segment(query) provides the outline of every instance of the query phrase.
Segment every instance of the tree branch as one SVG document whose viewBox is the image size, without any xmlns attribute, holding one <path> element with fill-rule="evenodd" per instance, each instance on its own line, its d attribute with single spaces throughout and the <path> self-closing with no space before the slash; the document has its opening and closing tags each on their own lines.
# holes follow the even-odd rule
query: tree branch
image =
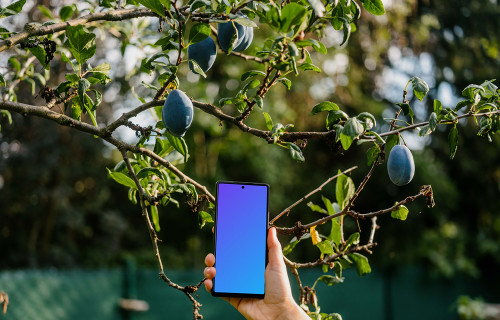
<svg viewBox="0 0 500 320">
<path fill-rule="evenodd" d="M 270 221 L 270 224 L 272 224 L 283 215 L 288 212 L 293 208 L 314 194 L 322 190 L 323 187 L 327 184 L 340 176 L 340 175 L 348 173 L 358 168 L 357 166 L 354 166 L 336 175 L 331 177 L 328 179 L 317 188 L 312 191 L 306 195 L 304 196 L 293 204 L 288 207 L 280 213 Z"/>
<path fill-rule="evenodd" d="M 351 216 L 355 218 L 359 218 L 364 219 L 369 218 L 390 212 L 397 210 L 401 206 L 412 202 L 421 197 L 427 197 L 427 206 L 430 207 L 434 205 L 433 198 L 433 194 L 432 189 L 430 185 L 425 185 L 420 187 L 420 190 L 418 194 L 408 197 L 394 205 L 386 209 L 381 210 L 373 212 L 365 213 L 360 213 L 350 210 L 349 210 L 347 206 L 340 212 L 335 214 L 324 217 L 308 224 L 303 225 L 299 222 L 296 226 L 289 228 L 277 228 L 277 232 L 278 231 L 283 234 L 300 234 L 308 231 L 312 227 L 320 225 L 325 223 L 337 217 L 347 215 Z"/>
<path fill-rule="evenodd" d="M 53 111 L 43 106 L 36 106 L 10 101 L 0 101 L 0 109 L 3 109 L 19 113 L 23 115 L 32 115 L 51 120 L 61 125 L 71 127 L 76 129 L 99 137 L 115 146 L 120 150 L 124 149 L 125 150 L 145 155 L 152 158 L 161 164 L 177 176 L 184 182 L 188 182 L 192 184 L 208 196 L 211 202 L 215 202 L 215 197 L 209 193 L 207 188 L 183 173 L 183 172 L 166 160 L 162 158 L 152 151 L 148 149 L 128 144 L 118 139 L 113 137 L 106 127 L 99 129 L 87 123 L 73 119 L 65 115 Z"/>
<path fill-rule="evenodd" d="M 24 31 L 14 35 L 7 39 L 0 42 L 0 52 L 4 51 L 31 37 L 52 34 L 56 32 L 64 30 L 70 26 L 83 25 L 90 22 L 97 21 L 118 21 L 141 17 L 152 16 L 158 16 L 150 10 L 145 8 L 135 8 L 133 9 L 120 9 L 112 11 L 93 13 L 69 21 L 57 23 L 40 27 L 30 31 Z"/>
<path fill-rule="evenodd" d="M 193 307 L 193 316 L 195 320 L 203 318 L 199 312 L 200 307 L 202 306 L 191 294 L 196 292 L 204 281 L 203 279 L 198 285 L 181 286 L 175 283 L 169 278 L 167 276 L 164 271 L 158 244 L 159 239 L 150 219 L 145 202 L 145 197 L 147 194 L 140 183 L 132 167 L 126 151 L 125 149 L 120 149 L 121 153 L 130 175 L 131 176 L 139 191 L 140 202 L 142 214 L 145 220 L 148 231 L 151 239 L 158 265 L 159 271 L 159 277 L 170 286 L 185 293 L 192 303 Z"/>
</svg>

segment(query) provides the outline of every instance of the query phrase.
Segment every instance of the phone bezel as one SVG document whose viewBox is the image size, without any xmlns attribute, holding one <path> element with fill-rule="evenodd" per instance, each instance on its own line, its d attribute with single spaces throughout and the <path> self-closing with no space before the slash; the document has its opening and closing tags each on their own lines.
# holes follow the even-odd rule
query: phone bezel
<svg viewBox="0 0 500 320">
<path fill-rule="evenodd" d="M 265 265 L 267 268 L 268 260 L 268 251 L 267 240 L 269 228 L 269 194 L 270 186 L 264 183 L 250 182 L 226 181 L 216 181 L 216 201 L 215 212 L 214 235 L 214 254 L 216 258 L 217 231 L 218 212 L 219 190 L 219 184 L 236 184 L 244 186 L 249 185 L 265 186 L 267 190 L 266 209 L 266 228 L 265 255 Z M 260 298 L 264 298 L 265 294 L 255 294 L 243 293 L 221 292 L 214 292 L 215 286 L 216 277 L 212 280 L 213 284 L 211 292 L 212 295 L 218 297 L 237 297 Z M 217 264 L 217 258 L 215 263 Z"/>
</svg>

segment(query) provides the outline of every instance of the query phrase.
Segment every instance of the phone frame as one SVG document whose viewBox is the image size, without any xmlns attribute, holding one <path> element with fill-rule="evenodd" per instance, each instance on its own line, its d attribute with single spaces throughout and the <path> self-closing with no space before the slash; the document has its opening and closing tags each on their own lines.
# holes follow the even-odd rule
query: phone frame
<svg viewBox="0 0 500 320">
<path fill-rule="evenodd" d="M 244 186 L 249 185 L 265 186 L 267 190 L 266 209 L 266 237 L 264 255 L 265 253 L 265 267 L 267 267 L 268 261 L 268 248 L 267 241 L 269 229 L 269 194 L 270 186 L 264 183 L 250 182 L 226 181 L 216 181 L 216 201 L 215 212 L 214 235 L 214 254 L 216 258 L 217 230 L 218 218 L 219 184 L 236 184 Z M 258 298 L 264 298 L 265 294 L 256 294 L 240 293 L 216 292 L 214 291 L 216 279 L 216 277 L 212 280 L 213 284 L 211 292 L 212 295 L 218 297 L 235 297 Z"/>
</svg>

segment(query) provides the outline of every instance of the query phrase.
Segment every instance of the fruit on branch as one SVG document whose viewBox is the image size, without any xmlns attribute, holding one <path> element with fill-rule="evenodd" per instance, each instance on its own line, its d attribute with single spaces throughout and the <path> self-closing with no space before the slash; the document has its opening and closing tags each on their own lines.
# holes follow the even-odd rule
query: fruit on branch
<svg viewBox="0 0 500 320">
<path fill-rule="evenodd" d="M 194 43 L 190 45 L 187 50 L 187 54 L 188 60 L 194 60 L 200 67 L 204 71 L 202 72 L 207 72 L 212 66 L 216 58 L 216 47 L 215 43 L 211 37 L 208 37 L 203 40 L 199 42 Z M 189 69 L 194 73 L 199 73 L 194 70 L 193 62 L 189 61 Z"/>
<path fill-rule="evenodd" d="M 182 91 L 176 89 L 170 92 L 164 104 L 162 111 L 162 120 L 165 127 L 172 135 L 179 137 L 183 137 L 191 125 L 193 118 L 193 104 L 189 97 Z"/>
<path fill-rule="evenodd" d="M 389 155 L 387 166 L 387 168 L 390 180 L 396 185 L 401 186 L 408 184 L 412 180 L 415 171 L 415 167 L 413 157 L 410 150 L 406 146 L 402 145 L 395 145 L 392 149 Z"/>
<path fill-rule="evenodd" d="M 248 26 L 244 26 L 234 21 L 223 23 L 219 23 L 217 28 L 219 45 L 224 51 L 228 51 L 233 41 L 235 41 L 233 47 L 233 51 L 241 52 L 247 49 L 250 45 L 253 39 L 253 28 Z M 236 33 L 236 41 L 234 39 Z"/>
<path fill-rule="evenodd" d="M 237 45 L 234 49 L 234 51 L 239 52 L 241 52 L 245 50 L 249 47 L 252 42 L 253 38 L 253 28 L 251 27 L 244 26 L 244 33 L 241 41 L 239 45 Z"/>
</svg>

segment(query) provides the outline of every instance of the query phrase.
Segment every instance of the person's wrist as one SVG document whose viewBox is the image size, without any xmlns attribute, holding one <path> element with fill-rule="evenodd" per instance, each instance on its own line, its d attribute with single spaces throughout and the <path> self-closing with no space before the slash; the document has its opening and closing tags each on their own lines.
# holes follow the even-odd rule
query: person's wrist
<svg viewBox="0 0 500 320">
<path fill-rule="evenodd" d="M 285 307 L 283 311 L 276 319 L 277 320 L 293 320 L 310 319 L 302 308 L 294 301 L 290 301 Z"/>
</svg>

